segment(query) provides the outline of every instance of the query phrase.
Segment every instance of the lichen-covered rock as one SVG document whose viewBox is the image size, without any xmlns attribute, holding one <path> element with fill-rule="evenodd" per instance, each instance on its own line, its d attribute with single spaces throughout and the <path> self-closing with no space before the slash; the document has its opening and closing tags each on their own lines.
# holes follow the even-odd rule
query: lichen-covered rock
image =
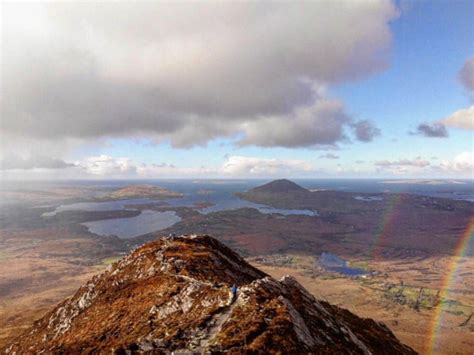
<svg viewBox="0 0 474 355">
<path fill-rule="evenodd" d="M 347 311 L 315 299 L 291 276 L 278 281 L 251 266 L 235 253 L 209 236 L 184 236 L 162 239 L 143 245 L 80 288 L 73 297 L 64 301 L 29 329 L 2 352 L 12 354 L 37 353 L 113 353 L 224 352 L 236 353 L 249 352 L 385 354 L 410 354 L 414 351 L 400 343 L 386 326 L 367 319 L 362 319 Z M 238 287 L 236 295 L 231 291 L 232 284 Z"/>
</svg>

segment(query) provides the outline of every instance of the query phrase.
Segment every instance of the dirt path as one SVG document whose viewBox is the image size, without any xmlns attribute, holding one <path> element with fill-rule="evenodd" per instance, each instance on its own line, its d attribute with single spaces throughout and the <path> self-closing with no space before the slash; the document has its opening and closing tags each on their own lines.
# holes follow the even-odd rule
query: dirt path
<svg viewBox="0 0 474 355">
<path fill-rule="evenodd" d="M 213 318 L 211 319 L 210 323 L 214 323 L 209 328 L 206 335 L 202 338 L 200 340 L 197 350 L 202 353 L 207 351 L 208 347 L 211 342 L 215 337 L 221 330 L 223 325 L 230 317 L 235 307 L 241 303 L 240 299 L 237 295 L 234 301 L 230 304 L 224 307 L 221 312 L 214 314 Z"/>
</svg>

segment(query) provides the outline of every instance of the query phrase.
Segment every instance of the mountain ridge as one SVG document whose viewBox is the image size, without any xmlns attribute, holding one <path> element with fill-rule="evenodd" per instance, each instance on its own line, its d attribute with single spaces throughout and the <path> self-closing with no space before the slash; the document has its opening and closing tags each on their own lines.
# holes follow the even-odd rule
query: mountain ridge
<svg viewBox="0 0 474 355">
<path fill-rule="evenodd" d="M 293 278 L 288 276 L 278 281 L 252 266 L 230 249 L 211 236 L 193 236 L 168 237 L 144 244 L 81 287 L 72 297 L 65 300 L 16 339 L 4 352 L 11 354 L 29 352 L 75 353 L 130 352 L 166 353 L 172 351 L 182 351 L 200 353 L 209 351 L 238 353 L 247 352 L 308 352 L 325 354 L 330 353 L 392 353 L 413 354 L 413 350 L 399 342 L 387 327 L 370 319 L 362 319 L 345 310 L 316 299 Z M 238 292 L 231 291 L 234 284 Z"/>
</svg>

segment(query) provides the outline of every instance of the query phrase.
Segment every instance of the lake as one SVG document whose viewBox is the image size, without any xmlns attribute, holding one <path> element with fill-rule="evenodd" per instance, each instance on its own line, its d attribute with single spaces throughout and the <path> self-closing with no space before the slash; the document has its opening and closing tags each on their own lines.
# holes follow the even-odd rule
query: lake
<svg viewBox="0 0 474 355">
<path fill-rule="evenodd" d="M 326 252 L 323 252 L 319 259 L 319 265 L 325 269 L 332 272 L 336 272 L 347 276 L 354 277 L 365 275 L 368 273 L 364 269 L 349 267 L 347 261 L 341 258 L 334 254 Z"/>
<path fill-rule="evenodd" d="M 144 198 L 94 202 L 84 202 L 61 205 L 56 207 L 53 211 L 44 213 L 43 217 L 49 217 L 61 212 L 74 210 L 93 211 L 132 210 L 134 205 L 151 203 L 174 207 L 196 207 L 196 204 L 205 203 L 207 207 L 197 209 L 199 213 L 206 214 L 220 211 L 244 208 L 253 208 L 264 214 L 280 214 L 286 216 L 295 215 L 318 216 L 318 211 L 293 209 L 280 209 L 240 199 L 234 194 L 248 189 L 247 183 L 219 184 L 204 182 L 188 182 L 177 182 L 173 184 L 160 182 L 159 185 L 184 194 L 185 197 L 160 200 L 156 200 Z M 121 238 L 129 238 L 168 228 L 182 219 L 173 211 L 161 212 L 148 210 L 135 217 L 111 219 L 82 223 L 90 232 L 100 235 L 115 235 Z"/>
<path fill-rule="evenodd" d="M 144 210 L 140 215 L 130 218 L 123 218 L 103 220 L 81 223 L 86 226 L 90 232 L 100 235 L 114 235 L 120 238 L 129 238 L 168 228 L 181 220 L 181 218 L 173 211 L 159 212 L 148 210 Z"/>
</svg>

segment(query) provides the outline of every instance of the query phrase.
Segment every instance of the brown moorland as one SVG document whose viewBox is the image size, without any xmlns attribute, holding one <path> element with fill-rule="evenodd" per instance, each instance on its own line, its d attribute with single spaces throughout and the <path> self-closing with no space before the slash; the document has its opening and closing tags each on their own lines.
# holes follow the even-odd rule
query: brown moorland
<svg viewBox="0 0 474 355">
<path fill-rule="evenodd" d="M 346 352 L 415 354 L 413 350 L 399 342 L 387 327 L 370 319 L 362 319 L 345 310 L 314 298 L 293 278 L 285 277 L 277 281 L 250 265 L 235 253 L 216 240 L 207 236 L 165 238 L 144 245 L 85 284 L 72 296 L 36 322 L 4 350 L 13 353 L 33 352 L 72 353 L 142 351 L 154 352 L 183 351 L 199 352 L 216 351 L 237 353 L 246 352 L 305 352 L 328 354 Z M 233 284 L 239 286 L 235 293 L 230 291 Z"/>
</svg>

